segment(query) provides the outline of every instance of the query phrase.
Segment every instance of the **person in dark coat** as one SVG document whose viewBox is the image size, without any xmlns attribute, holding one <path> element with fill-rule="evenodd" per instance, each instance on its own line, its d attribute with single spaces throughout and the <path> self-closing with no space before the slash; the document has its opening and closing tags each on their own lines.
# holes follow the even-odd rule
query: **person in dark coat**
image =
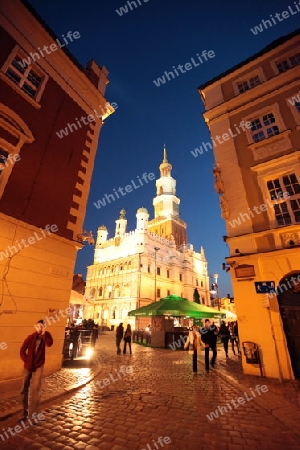
<svg viewBox="0 0 300 450">
<path fill-rule="evenodd" d="M 122 342 L 124 332 L 123 323 L 120 323 L 116 330 L 116 341 L 117 353 L 118 355 L 121 354 L 121 350 L 120 346 L 121 340 Z"/>
<path fill-rule="evenodd" d="M 209 319 L 205 319 L 205 323 L 204 327 L 202 327 L 200 331 L 202 343 L 204 344 L 205 350 L 205 365 L 207 373 L 209 370 L 209 349 L 211 348 L 213 353 L 211 361 L 211 366 L 214 367 L 215 361 L 217 356 L 216 343 L 216 335 L 215 333 L 216 329 L 215 327 L 211 327 L 211 324 Z"/>
<path fill-rule="evenodd" d="M 230 331 L 228 327 L 225 323 L 226 322 L 222 321 L 221 326 L 219 331 L 219 335 L 221 339 L 221 341 L 223 345 L 226 356 L 227 358 L 228 356 L 228 345 L 230 337 Z"/>
<path fill-rule="evenodd" d="M 20 349 L 20 356 L 24 364 L 24 371 L 23 388 L 21 394 L 23 394 L 23 415 L 22 420 L 29 418 L 33 414 L 38 412 L 40 402 L 41 386 L 43 372 L 45 360 L 45 348 L 53 346 L 53 339 L 50 333 L 45 330 L 45 324 L 44 320 L 39 320 L 35 326 L 36 332 L 28 336 L 23 343 Z"/>
<path fill-rule="evenodd" d="M 123 354 L 126 354 L 126 348 L 128 343 L 129 347 L 130 354 L 132 354 L 131 343 L 132 333 L 131 329 L 131 325 L 129 324 L 128 324 L 124 334 L 124 343 Z"/>
</svg>

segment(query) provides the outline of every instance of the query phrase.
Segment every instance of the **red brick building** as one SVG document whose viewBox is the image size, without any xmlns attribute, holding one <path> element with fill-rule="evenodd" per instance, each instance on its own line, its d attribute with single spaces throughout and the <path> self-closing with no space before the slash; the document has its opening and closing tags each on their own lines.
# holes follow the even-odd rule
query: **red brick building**
<svg viewBox="0 0 300 450">
<path fill-rule="evenodd" d="M 104 119 L 115 110 L 104 98 L 108 72 L 105 67 L 100 68 L 94 60 L 90 61 L 86 68 L 82 67 L 69 52 L 66 44 L 76 45 L 76 39 L 80 39 L 80 31 L 75 31 L 63 38 L 55 35 L 27 3 L 17 0 L 0 4 L 0 177 L 0 327 L 1 341 L 7 342 L 7 348 L 1 355 L 0 380 L 18 376 L 20 371 L 19 348 L 24 338 L 34 331 L 33 326 L 36 321 L 50 314 L 56 318 L 49 330 L 55 339 L 55 345 L 48 353 L 47 367 L 50 371 L 60 367 L 65 320 L 59 311 L 68 307 L 77 250 L 82 246 L 81 235 L 100 130 Z"/>
</svg>

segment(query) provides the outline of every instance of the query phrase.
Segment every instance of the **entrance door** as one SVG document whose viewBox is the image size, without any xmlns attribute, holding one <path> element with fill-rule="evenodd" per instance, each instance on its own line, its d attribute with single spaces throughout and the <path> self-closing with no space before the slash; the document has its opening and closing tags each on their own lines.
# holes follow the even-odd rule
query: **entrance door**
<svg viewBox="0 0 300 450">
<path fill-rule="evenodd" d="M 286 335 L 287 342 L 293 368 L 294 374 L 296 378 L 300 378 L 300 308 L 285 307 L 281 308 L 280 307 L 284 330 Z"/>
<path fill-rule="evenodd" d="M 278 286 L 289 285 L 293 287 L 278 295 L 278 300 L 285 333 L 292 366 L 295 378 L 300 378 L 300 288 L 299 290 L 300 284 L 295 285 L 292 281 L 288 283 L 287 281 L 291 276 L 291 274 L 281 281 Z M 300 274 L 298 273 L 294 273 L 295 277 Z"/>
</svg>

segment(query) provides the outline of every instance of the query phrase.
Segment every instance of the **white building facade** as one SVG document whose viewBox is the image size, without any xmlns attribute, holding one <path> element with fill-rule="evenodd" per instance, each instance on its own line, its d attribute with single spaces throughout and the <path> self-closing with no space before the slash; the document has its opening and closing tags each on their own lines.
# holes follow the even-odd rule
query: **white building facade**
<svg viewBox="0 0 300 450">
<path fill-rule="evenodd" d="M 127 222 L 124 209 L 120 211 L 120 215 L 116 222 L 115 236 L 108 240 L 108 232 L 105 226 L 98 227 L 94 256 L 94 264 L 88 267 L 86 286 L 87 305 L 85 309 L 85 318 L 93 318 L 98 324 L 110 326 L 121 323 L 129 323 L 135 328 L 135 319 L 127 316 L 128 312 L 150 303 L 168 295 L 173 294 L 186 298 L 193 302 L 194 289 L 198 289 L 201 304 L 210 305 L 209 280 L 206 258 L 202 246 L 200 252 L 195 252 L 192 245 L 187 245 L 186 230 L 186 223 L 180 218 L 179 211 L 180 200 L 176 195 L 176 182 L 171 176 L 172 165 L 167 162 L 166 150 L 164 148 L 164 158 L 160 168 L 160 178 L 156 181 L 157 195 L 153 201 L 155 216 L 153 220 L 149 221 L 149 212 L 144 208 L 138 208 L 136 215 L 136 230 L 126 232 Z"/>
</svg>

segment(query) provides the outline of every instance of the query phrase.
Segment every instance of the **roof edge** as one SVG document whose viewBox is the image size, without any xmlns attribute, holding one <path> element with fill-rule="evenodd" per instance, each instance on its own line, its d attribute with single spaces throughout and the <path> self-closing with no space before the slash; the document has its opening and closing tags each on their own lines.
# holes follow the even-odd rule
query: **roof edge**
<svg viewBox="0 0 300 450">
<path fill-rule="evenodd" d="M 268 52 L 298 35 L 300 35 L 300 27 L 290 34 L 283 36 L 275 40 L 258 52 L 224 72 L 196 88 L 198 91 L 203 89 L 219 80 L 224 77 L 228 75 L 238 69 Z"/>
</svg>

